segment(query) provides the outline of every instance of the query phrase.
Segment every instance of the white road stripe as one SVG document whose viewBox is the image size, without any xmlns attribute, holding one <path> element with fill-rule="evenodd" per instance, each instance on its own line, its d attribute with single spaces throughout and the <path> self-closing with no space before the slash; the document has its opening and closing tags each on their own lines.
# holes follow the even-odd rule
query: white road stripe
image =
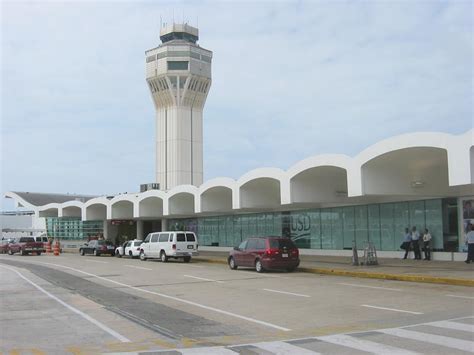
<svg viewBox="0 0 474 355">
<path fill-rule="evenodd" d="M 216 280 L 210 279 L 199 277 L 188 275 L 182 275 L 185 277 L 201 280 L 206 281 L 214 282 L 219 283 L 223 283 L 223 281 Z"/>
<path fill-rule="evenodd" d="M 387 329 L 377 330 L 379 332 L 386 334 L 392 335 L 406 339 L 410 339 L 429 343 L 447 347 L 464 351 L 469 352 L 473 352 L 474 348 L 474 342 L 455 338 L 437 335 L 421 332 L 396 328 L 391 329 Z"/>
<path fill-rule="evenodd" d="M 5 266 L 0 267 L 13 271 L 19 275 L 23 279 L 42 292 L 62 305 L 95 325 L 111 335 L 115 338 L 122 342 L 130 342 L 130 340 L 98 321 L 81 311 L 71 306 L 52 294 L 47 291 L 40 286 L 35 283 L 24 276 L 16 270 Z"/>
<path fill-rule="evenodd" d="M 389 308 L 376 306 L 368 305 L 362 305 L 360 306 L 371 308 L 385 310 L 391 311 L 398 312 L 406 313 L 420 315 L 424 313 L 420 312 L 417 312 L 404 310 Z"/>
<path fill-rule="evenodd" d="M 101 263 L 106 264 L 109 262 L 94 260 L 88 259 L 84 259 L 90 262 Z"/>
<path fill-rule="evenodd" d="M 317 339 L 330 343 L 355 349 L 371 353 L 378 354 L 397 354 L 414 355 L 418 353 L 395 347 L 366 340 L 347 335 L 341 335 L 336 335 L 317 337 Z"/>
<path fill-rule="evenodd" d="M 270 292 L 285 294 L 290 295 L 301 297 L 307 297 L 307 298 L 311 297 L 311 296 L 303 294 L 294 293 L 282 291 L 270 289 L 262 289 L 262 290 Z"/>
<path fill-rule="evenodd" d="M 467 296 L 455 295 L 447 294 L 446 296 L 450 297 L 461 298 L 474 300 L 474 297 Z"/>
<path fill-rule="evenodd" d="M 126 284 L 93 274 L 70 267 L 58 264 L 49 263 L 41 262 L 37 263 L 59 267 L 63 269 L 67 269 L 106 281 L 115 284 L 132 289 L 137 291 L 155 295 L 158 296 L 176 301 L 191 305 L 218 313 L 237 318 L 272 328 L 284 331 L 291 331 L 291 329 L 283 327 L 270 323 L 253 318 L 240 315 L 230 312 L 216 308 L 204 305 L 176 297 L 167 295 L 160 293 L 151 291 L 134 286 Z"/>
<path fill-rule="evenodd" d="M 149 268 L 141 267 L 133 265 L 124 265 L 124 266 L 137 269 L 144 270 L 150 270 L 150 271 L 154 269 Z"/>
<path fill-rule="evenodd" d="M 319 354 L 319 353 L 300 347 L 284 342 L 280 341 L 275 341 L 271 342 L 257 343 L 252 345 L 256 347 L 270 352 L 276 355 L 291 355 L 295 354 L 302 355 L 315 355 Z"/>
<path fill-rule="evenodd" d="M 207 347 L 205 348 L 198 348 L 178 349 L 175 350 L 179 351 L 181 354 L 186 355 L 204 355 L 208 354 L 223 355 L 229 354 L 230 355 L 236 355 L 237 353 L 231 350 L 227 349 L 223 347 Z"/>
<path fill-rule="evenodd" d="M 367 288 L 384 290 L 393 291 L 402 291 L 401 289 L 391 288 L 382 287 L 372 286 L 363 285 L 347 283 L 337 283 L 340 285 L 351 286 L 356 287 Z"/>
<path fill-rule="evenodd" d="M 427 325 L 432 326 L 443 328 L 458 330 L 470 332 L 474 333 L 474 325 L 470 324 L 446 321 L 439 321 L 435 322 L 427 323 Z"/>
</svg>

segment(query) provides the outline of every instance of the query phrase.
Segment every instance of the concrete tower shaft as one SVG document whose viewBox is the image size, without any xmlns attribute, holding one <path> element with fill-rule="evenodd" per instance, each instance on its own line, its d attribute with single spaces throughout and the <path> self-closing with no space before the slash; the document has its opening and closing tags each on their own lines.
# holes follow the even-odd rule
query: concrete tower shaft
<svg viewBox="0 0 474 355">
<path fill-rule="evenodd" d="M 211 70 L 212 52 L 202 48 L 196 44 L 198 37 L 198 29 L 186 24 L 172 24 L 161 29 L 160 33 L 161 45 L 146 52 L 146 78 L 156 110 L 156 180 L 162 190 L 168 190 L 178 185 L 189 184 L 199 186 L 203 181 L 203 132 L 202 123 L 204 106 L 211 84 Z"/>
</svg>

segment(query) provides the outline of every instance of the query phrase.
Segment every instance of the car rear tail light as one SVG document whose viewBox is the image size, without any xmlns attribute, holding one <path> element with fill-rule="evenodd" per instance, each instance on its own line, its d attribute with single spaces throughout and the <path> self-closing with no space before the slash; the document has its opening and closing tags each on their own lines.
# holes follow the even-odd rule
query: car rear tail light
<svg viewBox="0 0 474 355">
<path fill-rule="evenodd" d="M 279 253 L 279 249 L 266 249 L 265 254 L 268 255 L 278 255 Z"/>
<path fill-rule="evenodd" d="M 298 249 L 293 249 L 291 253 L 292 255 L 297 256 L 299 255 L 299 253 Z"/>
<path fill-rule="evenodd" d="M 172 247 L 173 250 L 176 250 L 176 244 L 173 244 Z"/>
</svg>

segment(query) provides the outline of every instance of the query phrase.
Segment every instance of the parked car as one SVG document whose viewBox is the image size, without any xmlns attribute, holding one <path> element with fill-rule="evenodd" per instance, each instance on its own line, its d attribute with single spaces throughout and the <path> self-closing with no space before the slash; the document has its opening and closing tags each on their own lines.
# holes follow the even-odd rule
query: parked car
<svg viewBox="0 0 474 355">
<path fill-rule="evenodd" d="M 262 272 L 268 269 L 285 269 L 290 272 L 295 270 L 298 266 L 300 262 L 299 257 L 299 250 L 291 239 L 283 237 L 257 237 L 251 238 L 244 241 L 237 247 L 230 251 L 228 262 L 230 268 L 234 270 L 240 267 L 251 267 L 255 268 L 257 272 Z"/>
<path fill-rule="evenodd" d="M 49 242 L 47 237 L 46 234 L 42 234 L 38 236 L 35 236 L 34 239 L 36 240 L 34 241 L 43 243 L 43 246 L 46 250 L 47 245 Z"/>
<path fill-rule="evenodd" d="M 107 240 L 91 240 L 79 248 L 79 251 L 82 256 L 86 254 L 92 254 L 96 256 L 99 256 L 103 254 L 107 254 L 113 256 L 115 252 L 115 247 L 113 243 Z"/>
<path fill-rule="evenodd" d="M 140 246 L 143 242 L 143 240 L 139 240 L 135 239 L 135 240 L 128 241 L 124 243 L 120 246 L 115 249 L 115 256 L 120 257 L 125 256 L 134 257 L 138 257 L 140 253 Z"/>
<path fill-rule="evenodd" d="M 2 238 L 2 240 L 0 242 L 0 254 L 4 254 L 7 253 L 8 249 L 8 244 L 14 241 L 14 238 Z"/>
<path fill-rule="evenodd" d="M 170 257 L 175 259 L 182 258 L 184 262 L 189 262 L 193 256 L 198 256 L 198 241 L 194 232 L 157 232 L 148 234 L 148 235 L 140 247 L 140 258 L 143 262 L 149 258 L 160 258 L 162 262 L 167 262 Z"/>
<path fill-rule="evenodd" d="M 15 239 L 11 242 L 7 244 L 7 251 L 10 256 L 16 253 L 20 253 L 22 255 L 27 255 L 34 252 L 38 255 L 45 251 L 44 247 L 42 242 L 36 242 L 33 237 L 21 237 Z"/>
</svg>

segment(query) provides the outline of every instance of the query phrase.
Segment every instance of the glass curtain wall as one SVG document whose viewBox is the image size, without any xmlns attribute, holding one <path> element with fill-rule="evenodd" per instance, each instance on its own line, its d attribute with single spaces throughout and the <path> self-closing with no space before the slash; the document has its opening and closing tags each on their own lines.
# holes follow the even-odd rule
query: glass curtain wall
<svg viewBox="0 0 474 355">
<path fill-rule="evenodd" d="M 235 246 L 248 237 L 269 235 L 290 237 L 296 243 L 299 248 L 318 249 L 351 249 L 354 241 L 359 249 L 365 247 L 368 241 L 374 244 L 377 250 L 388 251 L 397 251 L 402 241 L 405 228 L 410 228 L 414 226 L 422 233 L 424 229 L 428 228 L 433 238 L 432 250 L 444 250 L 443 239 L 443 199 L 391 203 L 316 209 L 286 212 L 275 212 L 235 215 L 229 216 L 218 216 L 187 219 L 169 219 L 170 230 L 188 230 L 196 232 L 199 238 L 199 244 L 207 246 Z"/>
<path fill-rule="evenodd" d="M 56 217 L 46 217 L 46 228 L 48 237 L 57 238 L 67 240 L 73 240 L 86 239 L 89 237 L 94 237 L 103 234 L 103 220 L 93 221 L 83 221 L 78 217 L 64 217 L 60 218 Z"/>
</svg>

